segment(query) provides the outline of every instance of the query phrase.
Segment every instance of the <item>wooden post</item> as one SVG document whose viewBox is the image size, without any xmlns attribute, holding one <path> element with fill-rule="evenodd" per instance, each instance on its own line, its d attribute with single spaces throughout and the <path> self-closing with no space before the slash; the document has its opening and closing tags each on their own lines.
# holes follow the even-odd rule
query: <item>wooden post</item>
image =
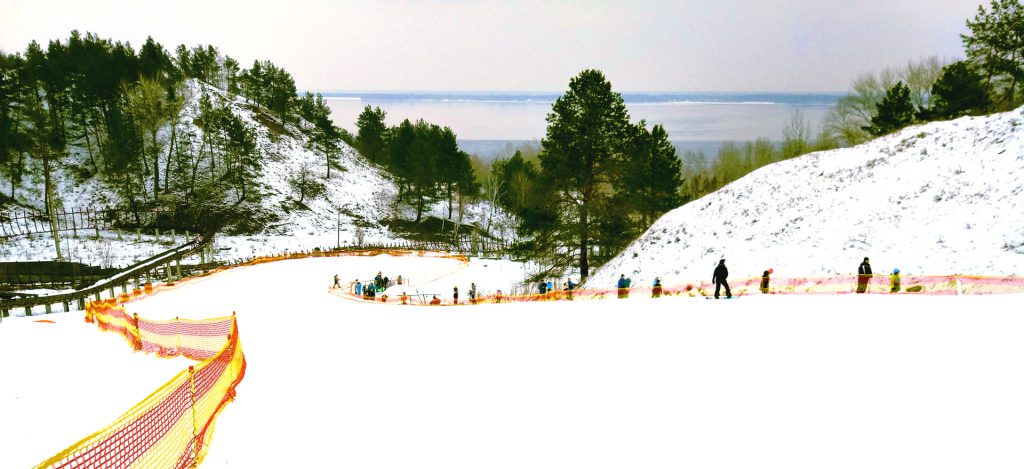
<svg viewBox="0 0 1024 469">
<path fill-rule="evenodd" d="M 164 267 L 166 275 L 166 281 L 169 283 L 173 281 L 172 278 L 172 272 L 170 267 L 170 263 L 165 263 Z"/>
<path fill-rule="evenodd" d="M 176 243 L 175 236 L 176 238 L 176 231 L 173 227 L 171 230 L 171 240 L 172 244 L 175 243 Z"/>
<path fill-rule="evenodd" d="M 32 316 L 31 306 L 25 306 L 25 310 L 26 316 Z"/>
<path fill-rule="evenodd" d="M 64 301 L 63 303 L 62 301 L 63 309 L 63 310 L 65 313 L 70 311 L 70 305 L 68 301 Z"/>
<path fill-rule="evenodd" d="M 50 314 L 52 313 L 52 309 L 50 304 L 48 302 L 45 306 L 45 314 Z"/>
<path fill-rule="evenodd" d="M 137 228 L 136 231 L 136 240 L 137 242 L 141 242 L 141 228 Z"/>
<path fill-rule="evenodd" d="M 94 294 L 96 302 L 101 300 L 101 293 L 98 291 Z"/>
<path fill-rule="evenodd" d="M 71 220 L 73 232 L 73 238 L 77 239 L 79 237 L 77 231 L 77 225 L 76 221 L 74 217 L 74 212 L 72 212 Z M 64 211 L 65 220 L 66 222 L 67 217 L 67 213 L 68 212 Z"/>
<path fill-rule="evenodd" d="M 78 301 L 78 306 L 79 310 L 85 310 L 85 298 L 79 298 Z"/>
<path fill-rule="evenodd" d="M 150 270 L 146 270 L 145 274 L 146 278 L 146 284 L 151 284 L 152 280 L 151 279 L 151 275 Z"/>
<path fill-rule="evenodd" d="M 109 292 L 110 290 L 110 298 L 112 299 L 116 298 L 116 295 L 115 290 L 113 286 L 111 286 Z"/>
<path fill-rule="evenodd" d="M 176 277 L 179 279 L 183 278 L 181 268 L 181 259 L 180 257 L 175 260 L 176 264 Z"/>
<path fill-rule="evenodd" d="M 154 228 L 155 235 L 156 239 L 156 242 L 159 243 L 160 241 L 160 233 L 159 228 Z"/>
</svg>

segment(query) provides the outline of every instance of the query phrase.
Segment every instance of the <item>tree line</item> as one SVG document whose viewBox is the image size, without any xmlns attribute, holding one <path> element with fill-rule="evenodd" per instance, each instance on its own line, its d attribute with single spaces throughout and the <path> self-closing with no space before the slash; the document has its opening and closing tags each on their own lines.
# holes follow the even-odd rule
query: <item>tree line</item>
<svg viewBox="0 0 1024 469">
<path fill-rule="evenodd" d="M 50 214 L 63 204 L 53 182 L 59 168 L 79 182 L 96 179 L 116 195 L 138 221 L 142 211 L 158 209 L 177 215 L 162 223 L 201 232 L 227 220 L 238 221 L 237 231 L 254 231 L 270 216 L 259 206 L 264 193 L 259 181 L 265 158 L 274 150 L 258 147 L 259 125 L 239 117 L 232 107 L 247 106 L 272 139 L 299 131 L 311 149 L 323 155 L 328 178 L 335 167 L 341 141 L 352 137 L 332 124 L 329 110 L 320 95 L 298 95 L 290 73 L 268 61 L 256 61 L 248 69 L 213 46 L 179 46 L 172 52 L 149 37 L 137 52 L 131 44 L 73 31 L 67 40 L 51 40 L 45 47 L 34 41 L 22 53 L 0 53 L 0 174 L 11 186 L 6 203 L 28 203 L 16 200 L 18 189 L 41 183 L 44 209 Z M 198 109 L 183 115 L 183 109 L 198 92 Z"/>
<path fill-rule="evenodd" d="M 457 202 L 461 214 L 467 203 L 478 199 L 480 187 L 475 178 L 470 161 L 470 155 L 458 147 L 456 134 L 448 127 L 443 127 L 420 119 L 415 122 L 405 119 L 396 126 L 389 127 L 386 122 L 386 111 L 378 107 L 366 106 L 357 118 L 357 133 L 354 138 L 356 148 L 369 160 L 384 167 L 398 180 L 399 192 L 396 203 L 409 203 L 416 211 L 415 222 L 420 222 L 424 214 L 433 203 L 443 200 L 447 205 L 447 218 L 451 219 Z"/>
</svg>

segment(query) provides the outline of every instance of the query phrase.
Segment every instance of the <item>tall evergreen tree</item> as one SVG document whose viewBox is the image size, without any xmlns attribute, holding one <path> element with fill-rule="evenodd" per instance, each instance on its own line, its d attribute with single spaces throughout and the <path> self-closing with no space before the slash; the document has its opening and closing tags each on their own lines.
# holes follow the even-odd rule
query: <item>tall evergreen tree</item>
<svg viewBox="0 0 1024 469">
<path fill-rule="evenodd" d="M 1016 107 L 1019 86 L 1024 80 L 1024 10 L 1018 0 L 991 0 L 989 10 L 979 5 L 977 15 L 966 23 L 970 32 L 961 36 L 966 53 L 971 62 L 977 65 L 982 72 L 987 87 L 1000 96 L 999 101 L 1008 109 Z"/>
<path fill-rule="evenodd" d="M 937 82 L 932 86 L 932 104 L 929 109 L 921 111 L 921 118 L 927 120 L 956 118 L 961 116 L 982 113 L 990 107 L 991 102 L 988 88 L 985 84 L 985 77 L 978 72 L 971 63 L 964 61 L 958 61 L 945 67 Z"/>
<path fill-rule="evenodd" d="M 557 203 L 561 218 L 544 237 L 549 242 L 557 242 L 569 252 L 564 258 L 558 245 L 538 246 L 557 257 L 555 264 L 571 261 L 577 265 L 583 280 L 590 274 L 590 254 L 597 228 L 602 219 L 600 210 L 609 194 L 606 187 L 612 181 L 613 157 L 622 152 L 629 125 L 629 118 L 622 96 L 614 91 L 602 72 L 595 70 L 585 70 L 570 80 L 568 92 L 557 99 L 547 117 L 548 124 L 540 159 L 545 180 L 557 194 Z"/>
<path fill-rule="evenodd" d="M 877 113 L 872 119 L 870 125 L 864 129 L 875 136 L 881 136 L 903 128 L 912 123 L 916 112 L 911 101 L 909 89 L 901 82 L 900 82 L 888 90 L 885 97 L 877 108 Z"/>
<path fill-rule="evenodd" d="M 359 115 L 357 119 L 357 132 L 356 139 L 357 147 L 361 154 L 367 158 L 372 162 L 379 163 L 384 163 L 383 159 L 386 155 L 387 134 L 388 128 L 385 122 L 386 112 L 379 107 L 372 107 L 367 105 Z"/>
<path fill-rule="evenodd" d="M 660 125 L 655 125 L 649 132 L 646 128 L 645 122 L 641 121 L 638 125 L 630 125 L 630 139 L 617 185 L 622 203 L 636 213 L 639 223 L 632 223 L 640 230 L 646 229 L 662 214 L 679 206 L 682 202 L 679 192 L 682 184 L 682 164 L 675 148 L 668 139 L 668 132 Z"/>
</svg>

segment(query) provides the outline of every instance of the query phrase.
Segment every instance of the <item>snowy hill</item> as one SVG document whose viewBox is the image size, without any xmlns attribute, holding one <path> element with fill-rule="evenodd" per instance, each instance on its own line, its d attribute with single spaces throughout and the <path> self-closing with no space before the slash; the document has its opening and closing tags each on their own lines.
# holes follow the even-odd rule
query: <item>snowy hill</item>
<svg viewBox="0 0 1024 469">
<path fill-rule="evenodd" d="M 195 122 L 200 113 L 200 101 L 204 95 L 223 105 L 253 130 L 257 152 L 262 163 L 258 184 L 263 195 L 260 205 L 251 207 L 254 218 L 267 223 L 262 232 L 241 236 L 218 236 L 215 243 L 222 258 L 237 258 L 332 246 L 355 244 L 359 238 L 366 244 L 401 240 L 401 236 L 385 226 L 385 220 L 396 218 L 413 219 L 415 211 L 406 206 L 394 204 L 398 189 L 393 177 L 380 167 L 370 163 L 353 148 L 342 142 L 336 159 L 339 169 L 333 168 L 328 179 L 325 154 L 310 148 L 308 139 L 301 127 L 307 123 L 282 125 L 266 111 L 236 96 L 196 80 L 189 79 L 183 92 L 185 100 L 175 133 L 179 135 L 192 134 L 193 153 L 202 155 L 202 130 Z M 132 235 L 124 241 L 111 232 L 96 241 L 89 238 L 66 239 L 62 247 L 66 258 L 104 266 L 122 266 L 164 250 L 172 242 L 166 235 L 160 240 L 152 236 L 144 236 L 137 243 Z M 55 172 L 60 211 L 123 205 L 121 198 L 96 176 L 82 181 L 74 175 L 76 167 L 84 166 L 89 157 L 85 148 L 72 146 L 62 168 Z M 0 242 L 0 261 L 54 259 L 53 242 L 48 235 L 9 238 Z M 508 224 L 506 214 L 483 201 L 466 204 L 461 215 L 453 214 L 453 220 L 490 230 L 500 236 Z M 13 193 L 16 205 L 44 212 L 42 181 L 27 178 Z M 310 180 L 320 181 L 324 187 L 322 195 L 301 197 L 292 183 L 304 169 Z M 446 200 L 427 208 L 425 216 L 447 219 Z M 171 126 L 165 126 L 157 136 L 164 146 L 160 153 L 166 156 L 171 138 Z M 12 194 L 10 182 L 0 177 L 0 194 Z"/>
<path fill-rule="evenodd" d="M 779 277 L 854 273 L 863 256 L 870 257 L 876 273 L 888 273 L 895 267 L 908 274 L 941 274 L 1012 275 L 1024 273 L 1024 107 L 1013 112 L 918 125 L 852 148 L 815 153 L 766 166 L 709 195 L 667 213 L 617 257 L 600 268 L 587 282 L 593 287 L 610 286 L 622 273 L 634 279 L 634 284 L 645 285 L 657 275 L 668 285 L 710 279 L 718 259 L 725 257 L 733 279 L 757 276 L 771 267 Z"/>
</svg>

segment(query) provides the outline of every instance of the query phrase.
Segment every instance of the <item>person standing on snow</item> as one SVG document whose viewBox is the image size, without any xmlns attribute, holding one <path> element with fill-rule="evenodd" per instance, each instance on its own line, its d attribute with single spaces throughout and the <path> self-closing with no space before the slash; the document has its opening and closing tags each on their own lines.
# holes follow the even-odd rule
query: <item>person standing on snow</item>
<svg viewBox="0 0 1024 469">
<path fill-rule="evenodd" d="M 332 288 L 340 288 L 339 278 L 338 274 L 335 274 L 333 278 L 333 284 Z"/>
<path fill-rule="evenodd" d="M 477 293 L 475 283 L 471 283 L 471 285 L 469 291 L 469 299 L 470 303 L 474 303 L 475 305 Z"/>
<path fill-rule="evenodd" d="M 617 288 L 618 298 L 621 299 L 626 298 L 628 294 L 628 282 L 624 275 L 625 274 L 621 274 L 619 279 L 617 283 Z"/>
<path fill-rule="evenodd" d="M 355 283 L 355 293 L 357 296 L 362 294 L 362 286 L 361 282 L 357 280 Z"/>
<path fill-rule="evenodd" d="M 901 288 L 900 269 L 896 268 L 890 276 L 891 285 L 890 292 L 892 293 L 896 293 L 900 292 Z"/>
<path fill-rule="evenodd" d="M 652 289 L 652 298 L 660 298 L 662 291 L 662 285 L 660 277 L 656 277 Z"/>
<path fill-rule="evenodd" d="M 541 297 L 543 300 L 543 296 L 547 293 L 547 284 L 545 281 L 541 281 L 538 285 L 538 290 Z"/>
<path fill-rule="evenodd" d="M 719 260 L 718 266 L 714 270 L 712 282 L 715 283 L 715 291 L 714 298 L 719 300 L 720 288 L 724 286 L 726 294 L 726 299 L 731 298 L 731 292 L 727 282 L 728 270 L 725 264 L 725 258 Z"/>
<path fill-rule="evenodd" d="M 856 290 L 857 293 L 865 293 L 868 287 L 868 283 L 872 275 L 872 271 L 869 262 L 869 258 L 865 257 L 860 265 L 858 269 L 857 289 Z"/>
<path fill-rule="evenodd" d="M 764 271 L 761 279 L 760 288 L 761 293 L 765 294 L 769 293 L 770 277 L 771 269 Z"/>
<path fill-rule="evenodd" d="M 454 288 L 453 286 L 453 304 L 458 304 L 459 293 L 456 285 Z"/>
</svg>

